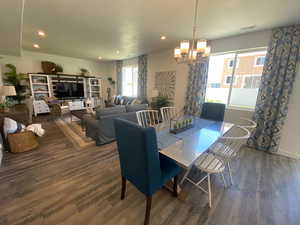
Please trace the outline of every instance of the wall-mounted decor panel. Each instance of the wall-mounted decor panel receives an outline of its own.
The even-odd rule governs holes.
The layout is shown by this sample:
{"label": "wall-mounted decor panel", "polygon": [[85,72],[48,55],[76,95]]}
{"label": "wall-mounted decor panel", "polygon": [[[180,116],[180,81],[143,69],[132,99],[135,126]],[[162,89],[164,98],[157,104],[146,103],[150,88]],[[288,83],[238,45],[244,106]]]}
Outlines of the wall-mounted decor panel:
{"label": "wall-mounted decor panel", "polygon": [[164,71],[162,72],[156,72],[155,75],[155,89],[157,89],[159,93],[160,96],[166,96],[172,101],[174,101],[175,94],[176,76],[176,71]]}

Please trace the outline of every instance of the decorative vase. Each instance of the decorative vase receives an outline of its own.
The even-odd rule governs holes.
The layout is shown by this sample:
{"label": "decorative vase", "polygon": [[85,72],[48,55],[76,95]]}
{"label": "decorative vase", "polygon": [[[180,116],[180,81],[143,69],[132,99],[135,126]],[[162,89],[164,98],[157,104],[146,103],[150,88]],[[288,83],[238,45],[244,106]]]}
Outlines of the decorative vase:
{"label": "decorative vase", "polygon": [[53,71],[55,71],[56,65],[55,63],[47,61],[42,61],[41,64],[43,72],[47,74],[53,74]]}

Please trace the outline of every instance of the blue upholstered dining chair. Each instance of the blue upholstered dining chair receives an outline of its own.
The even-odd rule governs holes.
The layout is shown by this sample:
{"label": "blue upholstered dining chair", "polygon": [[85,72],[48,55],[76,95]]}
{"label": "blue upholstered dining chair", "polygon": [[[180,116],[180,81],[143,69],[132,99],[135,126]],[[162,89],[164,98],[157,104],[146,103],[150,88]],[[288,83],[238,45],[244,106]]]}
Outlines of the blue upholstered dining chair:
{"label": "blue upholstered dining chair", "polygon": [[157,139],[154,127],[144,128],[132,122],[121,119],[115,119],[114,123],[117,142],[121,169],[122,183],[121,200],[124,200],[126,189],[126,180],[130,181],[134,186],[146,196],[147,200],[144,224],[149,224],[150,212],[151,209],[152,195],[166,184],[170,179],[174,178],[174,182],[173,189],[175,198],[177,195],[177,176],[182,169],[171,159],[159,153],[157,145]]}
{"label": "blue upholstered dining chair", "polygon": [[203,103],[202,107],[202,111],[200,116],[201,118],[206,119],[218,121],[224,121],[225,108],[225,104],[219,103],[215,103],[205,102],[207,103]]}

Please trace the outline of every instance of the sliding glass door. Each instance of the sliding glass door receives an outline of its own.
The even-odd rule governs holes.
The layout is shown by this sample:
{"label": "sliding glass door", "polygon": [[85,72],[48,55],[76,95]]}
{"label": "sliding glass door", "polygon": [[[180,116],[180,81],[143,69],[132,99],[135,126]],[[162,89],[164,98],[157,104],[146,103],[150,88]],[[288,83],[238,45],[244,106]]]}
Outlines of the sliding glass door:
{"label": "sliding glass door", "polygon": [[227,107],[243,109],[254,109],[260,84],[266,53],[265,49],[260,51],[238,52],[228,54],[224,54],[212,56],[210,58],[206,99],[207,102],[218,102],[226,104]]}

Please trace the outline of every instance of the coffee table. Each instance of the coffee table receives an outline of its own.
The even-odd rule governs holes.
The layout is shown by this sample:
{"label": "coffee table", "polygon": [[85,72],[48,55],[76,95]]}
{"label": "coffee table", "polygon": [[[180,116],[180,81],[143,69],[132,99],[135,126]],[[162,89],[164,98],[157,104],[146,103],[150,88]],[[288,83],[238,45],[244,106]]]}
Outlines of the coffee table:
{"label": "coffee table", "polygon": [[85,127],[84,118],[86,118],[87,116],[89,117],[93,117],[95,116],[94,113],[90,112],[85,109],[81,110],[74,110],[70,111],[71,115],[71,123],[72,121],[72,117],[74,116],[80,120],[80,124],[82,128],[83,131]]}

